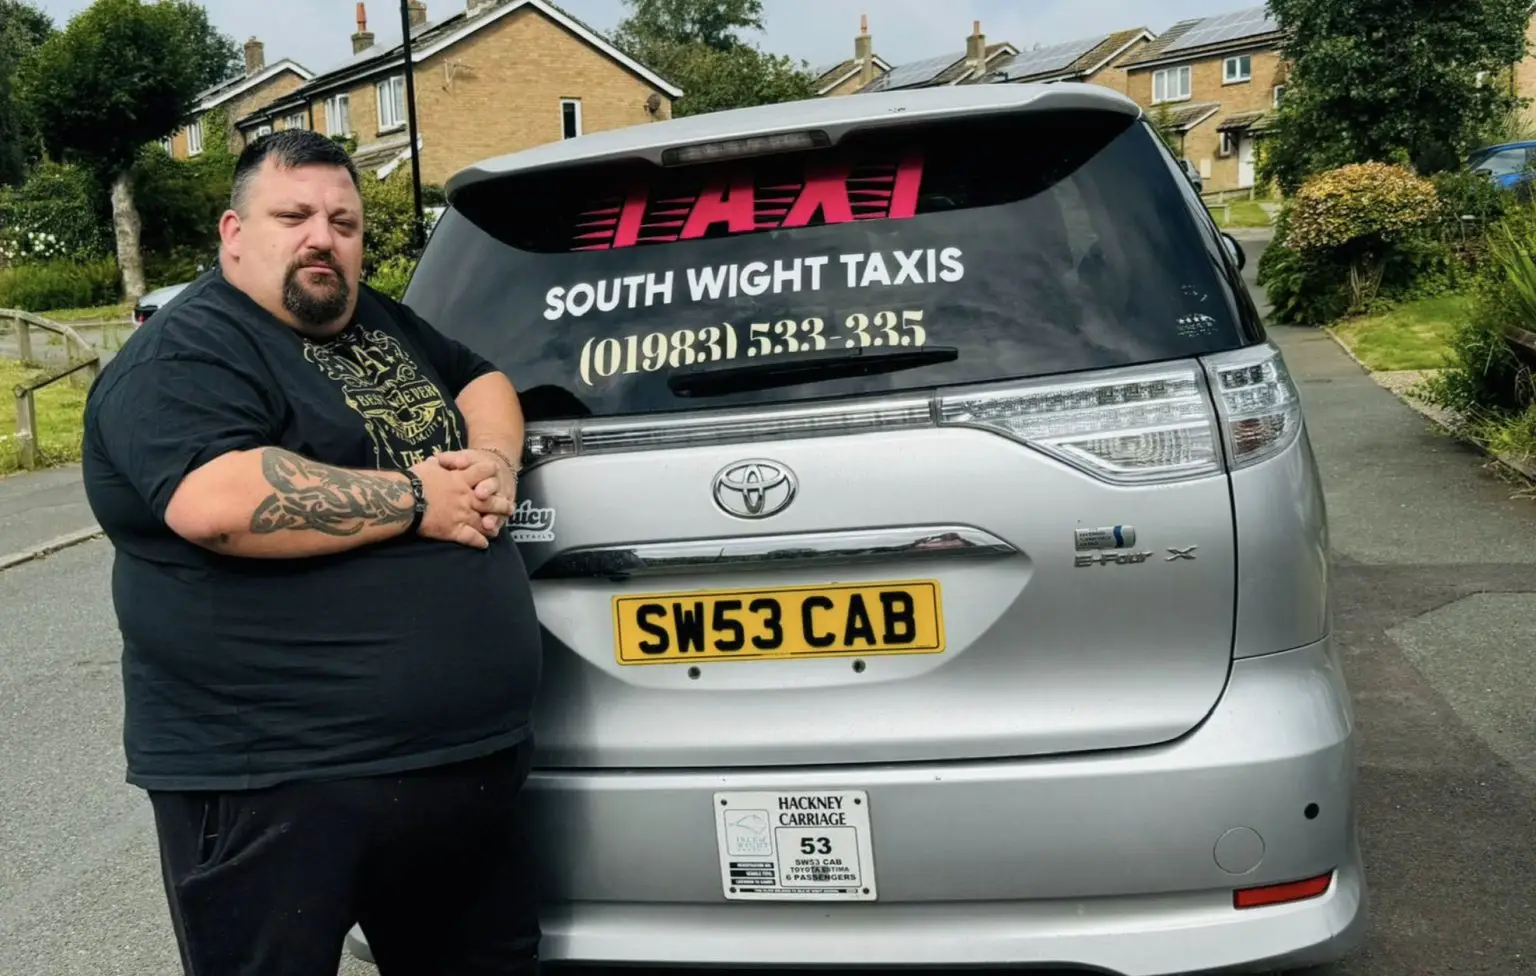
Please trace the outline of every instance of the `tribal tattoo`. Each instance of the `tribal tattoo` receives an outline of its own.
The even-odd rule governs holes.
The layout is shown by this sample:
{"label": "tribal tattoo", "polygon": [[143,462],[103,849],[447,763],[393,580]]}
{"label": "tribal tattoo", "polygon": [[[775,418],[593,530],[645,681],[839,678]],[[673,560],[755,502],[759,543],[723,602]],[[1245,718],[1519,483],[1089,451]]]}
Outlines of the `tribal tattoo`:
{"label": "tribal tattoo", "polygon": [[251,532],[257,535],[272,534],[285,530],[311,530],[334,536],[352,536],[368,528],[411,523],[414,512],[414,498],[408,486],[397,479],[324,465],[283,450],[267,449],[262,454],[262,471],[268,483],[276,490],[258,506],[251,520]]}

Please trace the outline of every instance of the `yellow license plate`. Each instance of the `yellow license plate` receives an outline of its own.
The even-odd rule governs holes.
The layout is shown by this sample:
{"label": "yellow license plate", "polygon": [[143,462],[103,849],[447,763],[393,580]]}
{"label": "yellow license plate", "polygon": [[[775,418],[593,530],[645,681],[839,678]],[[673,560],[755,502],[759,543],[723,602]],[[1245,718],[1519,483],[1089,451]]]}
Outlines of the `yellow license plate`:
{"label": "yellow license plate", "polygon": [[622,665],[667,664],[738,659],[796,658],[937,653],[945,648],[939,583],[935,580],[885,583],[808,586],[770,590],[704,591],[615,597],[614,604],[617,661]]}

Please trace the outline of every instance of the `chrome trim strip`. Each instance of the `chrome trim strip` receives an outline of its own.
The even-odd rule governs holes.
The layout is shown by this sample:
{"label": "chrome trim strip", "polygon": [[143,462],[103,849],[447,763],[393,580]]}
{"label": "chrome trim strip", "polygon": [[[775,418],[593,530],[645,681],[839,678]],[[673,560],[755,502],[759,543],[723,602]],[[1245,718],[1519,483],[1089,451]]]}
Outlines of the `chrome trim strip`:
{"label": "chrome trim strip", "polygon": [[621,578],[719,570],[756,569],[775,564],[805,565],[946,556],[1016,555],[1016,547],[979,528],[957,525],[918,525],[854,531],[798,533],[570,549],[556,555],[531,572],[534,579],[571,578]]}

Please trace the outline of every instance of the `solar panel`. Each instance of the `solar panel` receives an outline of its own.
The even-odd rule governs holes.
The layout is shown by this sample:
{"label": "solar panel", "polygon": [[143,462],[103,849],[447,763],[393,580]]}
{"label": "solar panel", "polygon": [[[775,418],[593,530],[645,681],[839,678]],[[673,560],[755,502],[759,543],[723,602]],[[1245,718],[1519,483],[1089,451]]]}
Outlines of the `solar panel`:
{"label": "solar panel", "polygon": [[1279,26],[1268,13],[1267,7],[1262,6],[1206,18],[1199,22],[1190,30],[1164,48],[1162,53],[1171,53],[1278,31]]}
{"label": "solar panel", "polygon": [[932,58],[896,66],[891,71],[874,81],[863,91],[874,91],[891,90],[923,83],[931,80],[946,68],[966,56],[962,53]]}
{"label": "solar panel", "polygon": [[1109,35],[1104,35],[1064,42],[1021,53],[1000,72],[1004,80],[1013,80],[1019,78],[1060,72],[1105,41]]}

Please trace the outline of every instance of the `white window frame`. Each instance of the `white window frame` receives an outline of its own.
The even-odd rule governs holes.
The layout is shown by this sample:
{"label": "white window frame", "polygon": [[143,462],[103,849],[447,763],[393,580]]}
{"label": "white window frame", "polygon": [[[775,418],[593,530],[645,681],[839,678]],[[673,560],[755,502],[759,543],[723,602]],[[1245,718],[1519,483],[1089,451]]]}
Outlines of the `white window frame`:
{"label": "white window frame", "polygon": [[201,155],[204,149],[203,142],[203,122],[199,118],[186,128],[188,152],[189,157]]}
{"label": "white window frame", "polygon": [[262,124],[257,129],[255,135],[258,139],[267,135],[270,135],[273,131],[272,125],[268,124]]}
{"label": "white window frame", "polygon": [[1223,84],[1236,84],[1250,82],[1252,78],[1252,54],[1233,55],[1225,59],[1223,69]]}
{"label": "white window frame", "polygon": [[331,96],[326,102],[326,116],[327,134],[333,136],[351,134],[350,100],[350,94],[345,92]]}
{"label": "white window frame", "polygon": [[[1185,65],[1158,70],[1154,73],[1152,82],[1153,88],[1153,104],[1169,102],[1189,101],[1192,97],[1192,65]],[[1173,90],[1178,90],[1179,94],[1169,94]],[[1162,94],[1158,95],[1161,87]]]}
{"label": "white window frame", "polygon": [[1218,155],[1223,158],[1231,157],[1237,150],[1239,140],[1238,133],[1229,130],[1219,131],[1219,140]]}
{"label": "white window frame", "polygon": [[168,156],[174,156],[174,133],[173,135],[165,137],[160,140],[160,144]]}
{"label": "white window frame", "polygon": [[[561,98],[560,103],[560,120],[562,139],[577,137],[583,134],[584,130],[581,98]],[[575,131],[574,135],[566,135],[565,131],[566,113],[567,106],[571,106],[574,110]]]}
{"label": "white window frame", "polygon": [[1287,85],[1282,84],[1274,86],[1273,93],[1273,108],[1280,108]]}
{"label": "white window frame", "polygon": [[302,112],[291,114],[285,117],[284,122],[285,129],[297,129],[306,128],[306,114]]}
{"label": "white window frame", "polygon": [[[400,74],[378,81],[375,86],[380,132],[388,132],[407,127],[408,117],[406,103],[406,87],[404,74]],[[386,112],[386,93],[393,97]]]}

